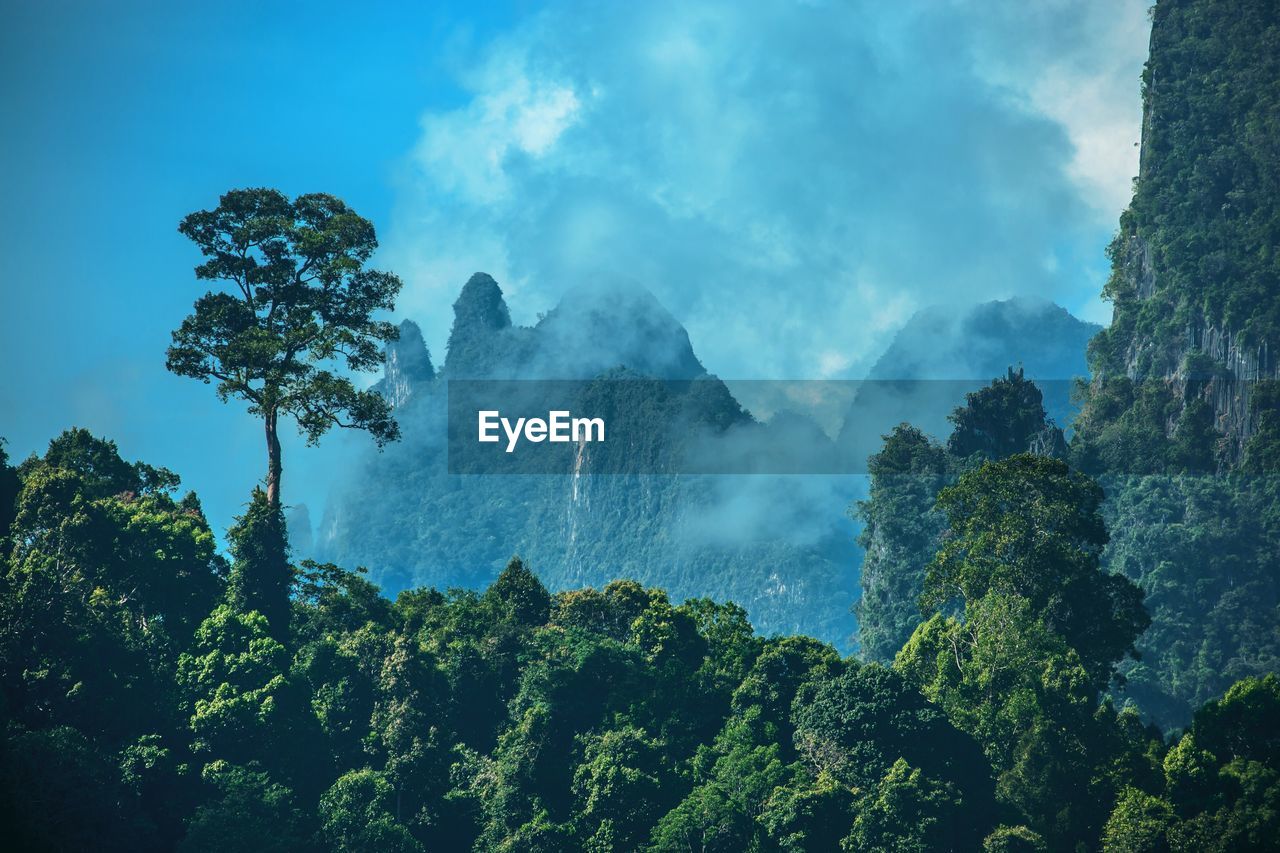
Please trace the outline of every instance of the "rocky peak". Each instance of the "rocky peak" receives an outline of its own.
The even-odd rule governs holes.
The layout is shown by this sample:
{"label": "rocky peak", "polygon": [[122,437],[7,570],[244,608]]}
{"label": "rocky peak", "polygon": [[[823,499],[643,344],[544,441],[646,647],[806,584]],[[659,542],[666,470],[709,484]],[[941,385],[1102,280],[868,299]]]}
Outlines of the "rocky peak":
{"label": "rocky peak", "polygon": [[620,287],[597,283],[572,289],[534,327],[512,326],[509,310],[498,284],[489,276],[479,272],[467,282],[454,305],[455,316],[443,373],[452,379],[511,377],[569,379],[589,379],[616,368],[625,368],[640,375],[666,379],[693,379],[706,374],[693,349],[685,328],[649,291],[638,287]]}
{"label": "rocky peak", "polygon": [[466,282],[453,306],[454,319],[447,347],[445,372],[454,377],[485,375],[493,366],[496,343],[494,339],[512,328],[510,313],[498,283],[486,273],[477,272]]}
{"label": "rocky peak", "polygon": [[418,387],[433,380],[435,376],[435,371],[419,326],[411,320],[404,320],[399,327],[399,338],[387,345],[384,357],[384,376],[373,388],[386,398],[393,407],[402,407],[413,395]]}
{"label": "rocky peak", "polygon": [[477,272],[466,282],[453,306],[454,320],[452,336],[460,331],[480,330],[497,331],[511,326],[510,314],[501,289],[496,281],[486,273]]}

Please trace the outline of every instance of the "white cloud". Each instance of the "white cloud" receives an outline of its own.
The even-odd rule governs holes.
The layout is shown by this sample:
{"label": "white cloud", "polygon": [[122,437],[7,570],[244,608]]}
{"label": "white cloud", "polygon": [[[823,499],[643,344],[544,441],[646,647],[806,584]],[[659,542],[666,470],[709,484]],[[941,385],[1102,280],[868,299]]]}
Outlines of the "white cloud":
{"label": "white cloud", "polygon": [[509,192],[506,169],[509,156],[515,151],[538,159],[548,154],[564,131],[574,123],[582,106],[572,87],[549,81],[532,80],[519,69],[509,68],[503,73],[493,73],[490,78],[499,88],[481,93],[464,109],[443,115],[429,114],[422,120],[422,136],[413,155],[419,167],[438,187],[463,196],[467,202],[492,205]]}
{"label": "white cloud", "polygon": [[1149,0],[1115,0],[1083,3],[1072,0],[1043,0],[1039,4],[999,0],[987,10],[993,12],[993,41],[975,65],[986,78],[1016,93],[1026,108],[1037,111],[1064,127],[1074,149],[1066,170],[1099,216],[1111,225],[1130,201],[1132,177],[1137,175],[1141,113],[1139,82],[1150,31]]}
{"label": "white cloud", "polygon": [[1101,286],[1096,262],[1129,191],[1139,114],[1137,78],[1146,41],[1141,0],[1095,0],[1089,3],[955,2],[724,5],[656,0],[646,4],[551,5],[497,45],[460,81],[472,95],[459,110],[427,115],[387,244],[387,262],[409,281],[401,309],[422,322],[435,351],[441,349],[451,316],[447,308],[467,274],[483,268],[500,279],[518,320],[550,307],[570,286],[631,280],[648,288],[683,321],[710,370],[740,377],[859,375],[912,310],[931,303],[1035,293],[1073,307],[1088,304]]}

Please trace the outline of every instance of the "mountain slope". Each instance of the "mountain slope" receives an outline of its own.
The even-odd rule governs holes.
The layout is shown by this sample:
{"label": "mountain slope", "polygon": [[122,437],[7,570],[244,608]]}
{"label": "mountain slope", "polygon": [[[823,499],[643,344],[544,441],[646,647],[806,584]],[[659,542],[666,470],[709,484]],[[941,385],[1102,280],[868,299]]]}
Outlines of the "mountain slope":
{"label": "mountain slope", "polygon": [[[1275,251],[1280,233],[1280,5],[1242,0],[1164,0],[1154,8],[1150,58],[1143,75],[1144,117],[1140,171],[1132,200],[1109,251],[1114,269],[1103,294],[1114,303],[1114,323],[1090,345],[1089,357],[1096,379],[1079,431],[1090,444],[1089,464],[1114,468],[1122,461],[1151,474],[1167,468],[1222,469],[1240,464],[1261,419],[1251,403],[1255,382],[1280,379],[1280,254]],[[1203,445],[1177,459],[1171,445],[1179,428],[1201,432]]]}
{"label": "mountain slope", "polygon": [[1197,705],[1225,690],[1233,677],[1275,671],[1280,664],[1280,419],[1276,381],[1280,376],[1280,47],[1280,5],[1239,0],[1163,0],[1154,8],[1151,53],[1143,77],[1144,120],[1140,171],[1132,200],[1109,251],[1114,266],[1104,294],[1115,303],[1114,322],[1090,344],[1089,359],[1094,371],[1071,450],[1073,464],[1100,477],[1109,497],[1104,510],[1112,535],[1103,564],[1139,584],[1154,622],[1138,643],[1143,659],[1126,665],[1127,693],[1162,726],[1183,726]]}
{"label": "mountain slope", "polygon": [[869,498],[856,506],[865,554],[859,575],[859,642],[865,658],[890,663],[922,619],[917,601],[923,589],[924,569],[939,547],[946,523],[934,506],[939,490],[953,480],[965,463],[948,452],[945,443],[953,428],[947,417],[972,393],[1017,365],[1038,383],[1046,413],[1060,425],[1070,418],[1070,379],[1086,375],[1085,346],[1100,327],[1077,319],[1059,305],[1019,297],[967,307],[940,306],[916,312],[874,366],[845,419],[839,440],[847,452],[869,461]]}
{"label": "mountain slope", "polygon": [[940,380],[988,379],[1004,373],[1007,367],[1021,365],[1028,376],[1047,380],[1066,380],[1088,374],[1084,348],[1101,327],[1079,319],[1055,303],[1023,297],[968,306],[939,305],[924,309],[914,314],[868,373],[869,380],[919,379]]}
{"label": "mountain slope", "polygon": [[[458,298],[444,367],[436,377],[422,369],[410,380],[400,365],[423,362],[426,353],[412,326],[389,353],[384,387],[395,388],[404,441],[358,459],[329,504],[315,546],[323,558],[368,566],[374,580],[390,593],[421,585],[480,588],[490,583],[514,552],[523,555],[555,590],[602,584],[620,577],[661,584],[677,598],[704,596],[741,603],[762,632],[809,633],[845,646],[853,632],[852,603],[857,550],[851,525],[841,512],[851,495],[829,482],[758,476],[673,476],[654,473],[687,435],[692,424],[713,435],[735,428],[750,436],[767,431],[739,406],[722,382],[704,371],[682,326],[648,292],[578,289],[531,327],[514,326],[498,283],[479,273],[467,282]],[[666,382],[662,394],[642,396],[643,410],[633,416],[651,420],[651,445],[646,451],[604,444],[578,468],[551,475],[449,475],[446,464],[444,399],[450,379],[588,379],[605,376],[655,377]],[[601,386],[614,398],[627,393],[626,382]]]}

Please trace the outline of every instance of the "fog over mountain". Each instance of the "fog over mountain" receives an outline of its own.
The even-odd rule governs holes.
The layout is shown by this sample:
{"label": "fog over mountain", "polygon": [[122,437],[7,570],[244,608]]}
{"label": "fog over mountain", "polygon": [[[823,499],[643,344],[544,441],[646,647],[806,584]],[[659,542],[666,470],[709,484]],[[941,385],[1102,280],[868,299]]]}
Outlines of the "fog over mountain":
{"label": "fog over mountain", "polygon": [[[220,537],[262,474],[252,455],[262,439],[252,420],[166,373],[162,357],[176,318],[204,288],[191,275],[200,256],[173,231],[178,220],[234,185],[335,192],[378,226],[378,265],[405,278],[396,316],[414,319],[440,367],[453,317],[447,308],[470,273],[484,268],[503,283],[517,325],[532,325],[573,286],[591,289],[638,281],[682,321],[707,369],[727,378],[860,378],[916,309],[937,303],[1039,295],[1094,321],[1110,316],[1097,294],[1106,276],[1105,247],[1135,175],[1140,112],[1136,94],[1148,35],[1147,0],[1026,2],[677,3],[587,4],[554,0],[536,4],[400,3],[363,19],[336,8],[311,15],[304,31],[286,12],[252,19],[282,41],[264,63],[260,36],[233,7],[157,8],[80,5],[74,17],[34,5],[4,33],[14,114],[28,117],[6,137],[8,278],[41,286],[0,288],[0,362],[25,366],[0,376],[10,456],[22,459],[71,422],[113,437],[127,453],[171,466],[203,496]],[[284,497],[319,511],[341,440],[312,449],[290,428],[281,436],[290,462]],[[319,43],[362,50],[358,80],[344,86],[307,71]],[[263,112],[248,98],[191,99],[212,78],[242,92],[289,92]],[[326,142],[316,153],[300,153],[292,141],[303,126]],[[120,168],[122,152],[142,152],[145,176]],[[212,34],[219,51],[187,51],[195,34]],[[65,250],[72,232],[85,254]],[[49,139],[85,141],[51,148]]]}
{"label": "fog over mountain", "polygon": [[1066,380],[1088,374],[1084,347],[1102,326],[1077,319],[1064,308],[1042,299],[1018,297],[975,305],[936,305],[918,311],[895,335],[890,345],[869,370],[869,380],[921,379],[926,380],[987,379],[1003,372],[1011,363],[1023,366],[1028,376],[1050,380]]}
{"label": "fog over mountain", "polygon": [[1061,427],[1068,427],[1074,414],[1071,402],[1072,380],[1090,375],[1084,354],[1087,343],[1102,327],[1077,319],[1060,306],[1038,299],[1016,298],[970,306],[934,306],[916,313],[875,363],[844,416],[837,442],[844,451],[860,460],[879,450],[881,436],[898,423],[909,422],[942,440],[952,430],[946,416],[964,400],[965,393],[978,389],[1011,367],[1022,369],[1027,377],[1036,380],[1043,394],[1046,411]]}
{"label": "fog over mountain", "polygon": [[399,178],[399,204],[385,241],[385,258],[408,282],[400,308],[420,322],[432,346],[442,346],[452,317],[439,309],[471,270],[485,268],[503,283],[517,321],[526,323],[561,300],[566,282],[589,290],[635,283],[652,291],[688,328],[708,369],[732,378],[860,378],[911,314],[938,303],[1030,297],[1051,299],[1092,320],[1109,316],[1097,294],[1105,277],[1104,247],[1136,173],[1139,113],[1135,95],[1149,29],[1145,2],[835,3],[722,4],[697,1],[603,5],[547,3],[498,42],[468,55],[455,107],[423,112],[419,137]]}
{"label": "fog over mountain", "polygon": [[[768,429],[740,407],[718,379],[706,373],[680,323],[647,292],[576,288],[533,326],[514,325],[500,287],[489,275],[472,275],[455,302],[448,352],[438,376],[424,369],[428,356],[412,322],[403,324],[401,341],[389,348],[383,388],[395,390],[404,439],[381,453],[365,453],[344,476],[318,530],[316,549],[322,558],[369,566],[373,578],[389,592],[418,585],[479,587],[490,582],[514,551],[523,555],[554,589],[604,583],[619,576],[668,585],[677,598],[702,595],[741,602],[765,632],[811,629],[846,646],[854,626],[849,610],[857,560],[851,527],[840,511],[851,497],[818,478],[685,477],[653,473],[671,451],[673,423],[700,425],[713,434],[740,427],[753,437]],[[585,379],[618,372],[670,381],[670,392],[642,415],[652,421],[656,445],[647,453],[631,448],[606,463],[613,474],[597,475],[591,469],[546,476],[461,476],[447,473],[443,398],[447,381],[472,378]]]}
{"label": "fog over mountain", "polygon": [[[514,552],[525,558],[555,590],[629,577],[665,587],[677,598],[705,596],[742,603],[761,632],[807,632],[849,649],[856,623],[850,609],[857,594],[857,526],[845,510],[865,493],[865,477],[854,473],[879,437],[880,423],[916,416],[931,405],[940,419],[962,400],[962,392],[1019,363],[1035,374],[1065,378],[1083,373],[1082,347],[1095,328],[1049,303],[1018,300],[921,311],[900,330],[873,370],[874,378],[924,379],[907,398],[877,396],[858,383],[723,382],[705,370],[683,325],[649,292],[633,288],[576,287],[530,327],[514,323],[501,285],[481,272],[467,280],[454,303],[448,350],[438,373],[415,322],[403,321],[400,340],[388,347],[384,375],[377,386],[393,400],[405,438],[382,452],[364,449],[335,473],[339,484],[313,537],[316,556],[367,568],[388,593],[419,585],[480,587],[490,582]],[[445,400],[450,379],[593,379],[597,377],[650,377],[666,383],[627,398],[627,383],[606,386],[619,417],[633,418],[649,437],[643,447],[603,444],[556,474],[464,475],[449,473]],[[813,473],[787,476],[767,473],[689,474],[680,461],[708,451],[731,472],[794,470]],[[853,414],[833,421],[822,413],[854,399],[866,435],[851,437]]]}

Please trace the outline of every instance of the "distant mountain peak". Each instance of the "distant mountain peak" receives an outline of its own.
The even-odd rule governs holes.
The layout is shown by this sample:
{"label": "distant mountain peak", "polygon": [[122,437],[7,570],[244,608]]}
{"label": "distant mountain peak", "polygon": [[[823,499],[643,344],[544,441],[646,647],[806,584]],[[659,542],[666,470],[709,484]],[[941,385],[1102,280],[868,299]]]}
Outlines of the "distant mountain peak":
{"label": "distant mountain peak", "polygon": [[644,288],[604,284],[588,287],[579,286],[568,291],[556,307],[539,322],[536,330],[549,346],[547,353],[559,353],[557,369],[570,371],[569,375],[590,375],[615,367],[626,367],[640,374],[664,378],[689,379],[706,372],[695,353],[685,328],[650,291]]}
{"label": "distant mountain peak", "polygon": [[435,371],[420,328],[415,322],[405,319],[399,326],[399,338],[387,345],[384,357],[384,376],[373,388],[386,398],[393,407],[401,407],[411,399],[420,385],[431,382],[435,376]]}
{"label": "distant mountain peak", "polygon": [[880,449],[883,436],[898,423],[906,421],[936,437],[943,438],[952,430],[946,416],[964,401],[964,395],[1006,375],[1010,368],[1021,369],[1027,378],[1035,380],[1044,395],[1044,405],[1051,418],[1061,426],[1069,423],[1074,413],[1070,403],[1071,379],[1089,375],[1084,353],[1088,342],[1101,328],[1075,317],[1056,303],[1033,298],[1017,297],[977,304],[933,306],[918,311],[903,326],[869,372],[846,416],[836,440],[854,459],[863,459]]}
{"label": "distant mountain peak", "polygon": [[589,379],[613,368],[624,367],[643,375],[667,379],[690,379],[706,374],[681,323],[645,288],[598,283],[573,288],[532,327],[512,325],[510,312],[497,281],[483,273],[477,273],[468,280],[454,304],[454,319],[443,373],[451,379],[513,377],[556,379]]}
{"label": "distant mountain peak", "polygon": [[1002,375],[1009,366],[1022,366],[1029,378],[1065,380],[1089,374],[1084,354],[1088,342],[1102,327],[1079,319],[1054,302],[1032,297],[1019,296],[972,305],[934,305],[916,312],[901,329],[868,374],[868,378],[886,380],[911,379],[988,379]]}
{"label": "distant mountain peak", "polygon": [[506,360],[511,355],[509,341],[501,340],[513,331],[510,314],[500,286],[490,275],[478,271],[467,281],[453,305],[454,319],[448,342],[444,372],[455,378],[486,376],[490,374],[495,364]]}
{"label": "distant mountain peak", "polygon": [[490,275],[482,272],[474,273],[463,287],[458,298],[454,303],[454,334],[461,329],[482,329],[497,331],[511,326],[510,313],[499,285]]}

